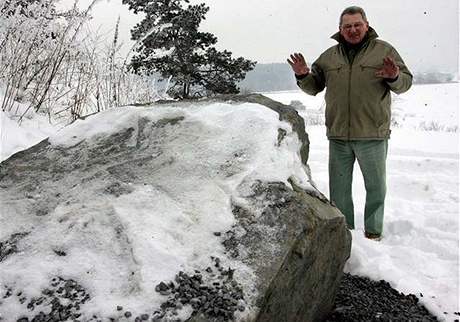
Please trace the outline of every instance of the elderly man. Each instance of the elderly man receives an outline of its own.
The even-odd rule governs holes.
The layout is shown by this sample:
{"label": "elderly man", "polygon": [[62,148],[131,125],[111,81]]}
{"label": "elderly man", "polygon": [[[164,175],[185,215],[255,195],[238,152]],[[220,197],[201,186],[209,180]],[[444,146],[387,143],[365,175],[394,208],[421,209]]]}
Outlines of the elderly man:
{"label": "elderly man", "polygon": [[383,228],[384,204],[386,189],[386,159],[390,134],[391,106],[391,95],[390,90],[398,94],[405,92],[412,86],[412,75],[395,49],[388,43],[378,39],[375,30],[369,26],[364,9],[354,6],[345,9],[340,16],[339,31],[331,37],[339,43],[324,52],[309,68],[302,54],[298,53],[292,54],[288,60],[295,74],[298,86],[308,94],[315,95],[325,88],[326,114],[325,120],[329,142],[329,176],[330,198],[345,216],[349,228],[354,230],[354,207],[352,197],[352,182],[354,161],[357,160],[364,178],[366,193],[366,200],[364,216],[365,236],[370,239],[380,240]]}

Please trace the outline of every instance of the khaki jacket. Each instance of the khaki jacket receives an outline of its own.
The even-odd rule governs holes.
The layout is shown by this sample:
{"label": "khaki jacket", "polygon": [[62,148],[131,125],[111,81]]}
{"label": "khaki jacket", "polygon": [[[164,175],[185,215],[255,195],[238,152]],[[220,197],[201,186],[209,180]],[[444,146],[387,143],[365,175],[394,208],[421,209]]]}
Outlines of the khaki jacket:
{"label": "khaki jacket", "polygon": [[[302,90],[311,95],[315,95],[326,87],[325,99],[326,103],[326,119],[327,135],[329,139],[355,140],[372,139],[388,139],[390,135],[391,107],[391,97],[390,90],[398,94],[405,92],[412,86],[412,76],[399,54],[389,43],[376,39],[378,36],[373,29],[369,28],[367,41],[356,55],[352,63],[349,62],[344,46],[340,43],[326,50],[312,65],[311,72],[305,77],[298,80],[297,84]],[[375,72],[383,66],[383,59],[387,56],[392,56],[401,70],[397,80],[392,81],[376,77]],[[339,32],[331,37],[339,41]]]}

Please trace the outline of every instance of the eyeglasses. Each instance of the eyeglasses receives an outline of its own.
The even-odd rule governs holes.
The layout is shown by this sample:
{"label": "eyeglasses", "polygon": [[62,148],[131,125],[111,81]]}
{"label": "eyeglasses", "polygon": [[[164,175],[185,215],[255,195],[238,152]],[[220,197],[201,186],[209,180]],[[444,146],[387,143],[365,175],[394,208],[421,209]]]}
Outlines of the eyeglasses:
{"label": "eyeglasses", "polygon": [[357,22],[359,23],[350,24],[346,24],[341,26],[342,29],[346,30],[350,30],[354,27],[355,29],[359,29],[364,27],[365,24],[361,22]]}

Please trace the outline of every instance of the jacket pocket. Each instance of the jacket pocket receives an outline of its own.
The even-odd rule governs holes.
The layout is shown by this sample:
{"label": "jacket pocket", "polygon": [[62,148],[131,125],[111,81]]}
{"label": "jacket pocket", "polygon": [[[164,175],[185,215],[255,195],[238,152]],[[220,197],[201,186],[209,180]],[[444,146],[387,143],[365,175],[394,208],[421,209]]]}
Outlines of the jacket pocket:
{"label": "jacket pocket", "polygon": [[363,78],[366,78],[375,81],[380,81],[383,80],[374,74],[382,68],[382,65],[368,65],[362,64],[358,66],[360,66],[360,70]]}
{"label": "jacket pocket", "polygon": [[375,81],[380,82],[382,79],[376,76],[375,73],[382,68],[382,65],[370,65],[361,64],[360,67],[361,76],[364,80],[368,79],[370,81]]}
{"label": "jacket pocket", "polygon": [[383,97],[380,101],[379,103],[380,111],[380,117],[377,124],[380,127],[384,126],[389,128],[391,120],[391,98],[389,93]]}
{"label": "jacket pocket", "polygon": [[354,81],[355,81],[362,86],[362,91],[367,92],[371,97],[375,95],[378,97],[382,96],[388,86],[387,85],[383,78],[379,77],[374,74],[382,68],[382,65],[372,64],[359,64],[355,70],[358,71],[354,75]]}
{"label": "jacket pocket", "polygon": [[337,117],[338,117],[337,112],[338,114],[337,107],[337,100],[333,98],[331,98],[329,94],[328,96],[326,92],[326,98],[325,96],[326,102],[325,119],[325,123],[326,127],[330,129],[333,124],[333,120]]}
{"label": "jacket pocket", "polygon": [[382,68],[384,66],[380,65],[371,65],[361,64],[360,66],[362,71],[366,70],[367,69],[375,70],[376,71]]}
{"label": "jacket pocket", "polygon": [[330,66],[324,70],[326,85],[327,86],[331,85],[331,83],[333,84],[336,82],[341,82],[341,77],[344,72],[345,72],[344,66],[345,65],[341,64],[340,65],[336,65]]}
{"label": "jacket pocket", "polygon": [[343,64],[339,64],[341,65],[330,66],[323,71],[327,73],[329,72],[338,71],[343,67]]}

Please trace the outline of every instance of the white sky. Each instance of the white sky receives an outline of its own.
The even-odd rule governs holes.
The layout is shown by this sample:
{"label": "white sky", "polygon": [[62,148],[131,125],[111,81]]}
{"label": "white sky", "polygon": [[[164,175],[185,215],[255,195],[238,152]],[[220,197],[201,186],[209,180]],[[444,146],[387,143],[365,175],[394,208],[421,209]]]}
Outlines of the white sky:
{"label": "white sky", "polygon": [[[213,32],[219,39],[218,48],[231,50],[235,55],[242,56],[263,63],[284,62],[291,52],[302,51],[310,62],[316,59],[320,53],[336,42],[328,38],[338,30],[338,19],[341,12],[345,7],[352,5],[362,6],[366,11],[370,24],[383,39],[394,45],[412,70],[453,72],[458,71],[459,35],[459,7],[458,0],[364,0],[349,1],[345,0],[326,1],[320,0],[292,0],[288,2],[279,0],[266,0],[262,1],[250,0],[192,0],[193,3],[205,3],[211,8],[202,26],[202,30]],[[102,25],[105,30],[113,27],[120,13],[122,21],[121,39],[128,41],[130,36],[129,30],[140,19],[127,10],[127,6],[121,5],[121,0],[100,0],[93,12],[95,25]],[[90,0],[79,0],[83,6]]]}

